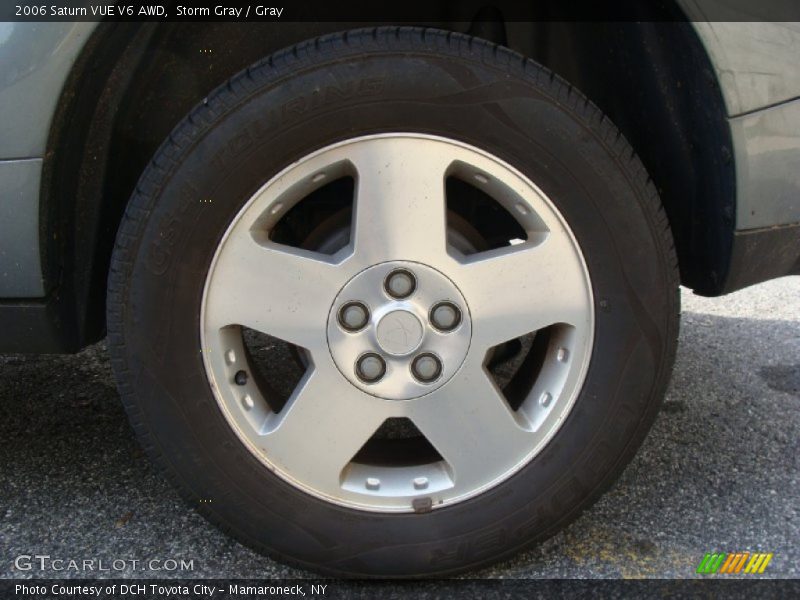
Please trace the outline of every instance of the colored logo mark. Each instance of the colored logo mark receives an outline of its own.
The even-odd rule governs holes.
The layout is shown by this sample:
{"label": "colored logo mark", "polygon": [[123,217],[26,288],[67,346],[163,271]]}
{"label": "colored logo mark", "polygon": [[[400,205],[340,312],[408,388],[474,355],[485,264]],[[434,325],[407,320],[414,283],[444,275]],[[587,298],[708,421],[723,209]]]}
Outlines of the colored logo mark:
{"label": "colored logo mark", "polygon": [[759,574],[763,573],[773,557],[773,553],[755,553],[743,552],[741,553],[706,553],[697,569],[696,573],[705,574],[736,574],[740,573],[753,574]]}

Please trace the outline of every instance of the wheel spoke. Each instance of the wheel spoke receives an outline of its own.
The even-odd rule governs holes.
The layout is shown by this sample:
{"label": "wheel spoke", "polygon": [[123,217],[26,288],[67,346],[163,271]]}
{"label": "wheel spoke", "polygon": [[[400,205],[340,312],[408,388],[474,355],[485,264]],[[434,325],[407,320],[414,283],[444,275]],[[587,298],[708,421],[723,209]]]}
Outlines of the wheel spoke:
{"label": "wheel spoke", "polygon": [[482,369],[479,361],[475,361],[473,368],[464,367],[461,373],[427,398],[409,409],[409,417],[443,457],[453,470],[456,487],[467,488],[476,485],[490,472],[500,476],[520,461],[531,448],[532,433],[524,429],[503,398],[501,393]]}
{"label": "wheel spoke", "polygon": [[216,263],[206,305],[206,319],[211,327],[218,328],[233,324],[249,327],[311,350],[315,344],[325,345],[325,327],[329,308],[337,290],[341,284],[341,276],[336,266],[323,260],[321,255],[294,248],[280,246],[269,242],[260,245],[249,234],[230,237]]}
{"label": "wheel spoke", "polygon": [[586,287],[582,264],[566,235],[549,233],[543,242],[517,247],[512,246],[492,253],[488,256],[463,265],[458,270],[457,283],[466,297],[473,315],[473,343],[484,349],[556,323],[565,323],[578,327],[587,326],[591,321],[591,299]]}
{"label": "wheel spoke", "polygon": [[451,159],[436,146],[405,138],[384,138],[358,148],[350,155],[357,172],[357,183],[355,221],[355,249],[357,258],[368,265],[387,260],[417,260],[436,265],[446,254],[445,174]]}
{"label": "wheel spoke", "polygon": [[316,368],[298,387],[281,413],[273,418],[268,425],[268,431],[257,440],[271,462],[299,481],[314,481],[319,488],[334,493],[339,489],[341,471],[388,416],[387,404],[354,389],[330,365],[320,370]]}

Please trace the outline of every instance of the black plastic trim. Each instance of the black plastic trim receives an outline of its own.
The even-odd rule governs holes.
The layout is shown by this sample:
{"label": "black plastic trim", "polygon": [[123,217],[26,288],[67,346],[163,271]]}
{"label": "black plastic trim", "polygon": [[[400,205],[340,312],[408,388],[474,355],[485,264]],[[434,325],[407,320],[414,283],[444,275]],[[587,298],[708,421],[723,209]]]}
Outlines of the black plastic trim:
{"label": "black plastic trim", "polygon": [[732,254],[727,278],[721,294],[729,293],[748,286],[784,276],[800,274],[800,222],[788,225],[738,231],[734,233]]}
{"label": "black plastic trim", "polygon": [[70,353],[79,351],[81,347],[75,334],[73,325],[61,319],[59,305],[56,299],[52,297],[44,300],[25,300],[0,302],[0,353],[31,353],[35,354],[56,353]]}

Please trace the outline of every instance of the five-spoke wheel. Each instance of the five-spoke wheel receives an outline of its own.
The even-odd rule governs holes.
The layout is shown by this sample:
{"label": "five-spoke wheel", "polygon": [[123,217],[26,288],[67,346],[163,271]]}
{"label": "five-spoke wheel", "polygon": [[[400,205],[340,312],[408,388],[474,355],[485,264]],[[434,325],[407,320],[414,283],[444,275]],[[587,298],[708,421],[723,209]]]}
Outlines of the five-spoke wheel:
{"label": "five-spoke wheel", "polygon": [[[243,441],[259,459],[302,490],[340,504],[377,511],[413,511],[415,498],[429,498],[434,509],[466,499],[502,481],[528,462],[554,434],[572,406],[583,379],[592,346],[593,310],[591,286],[581,253],[566,223],[552,204],[536,186],[508,164],[476,148],[449,139],[415,134],[386,134],[358,138],[324,148],[302,159],[266,183],[248,202],[227,230],[208,275],[204,299],[202,336],[205,364],[221,407]],[[351,242],[331,255],[277,243],[269,235],[282,216],[323,184],[345,175],[355,179]],[[465,255],[448,243],[446,179],[455,176],[478,188],[517,220],[526,237],[500,248]],[[274,413],[254,377],[244,387],[235,382],[235,373],[251,369],[242,346],[240,326],[256,330],[303,348],[309,368],[282,411]],[[529,392],[512,406],[486,368],[497,346],[550,328],[555,331]],[[359,452],[387,419],[409,419],[439,455],[410,463],[371,462]],[[422,478],[437,485],[414,486]]]}

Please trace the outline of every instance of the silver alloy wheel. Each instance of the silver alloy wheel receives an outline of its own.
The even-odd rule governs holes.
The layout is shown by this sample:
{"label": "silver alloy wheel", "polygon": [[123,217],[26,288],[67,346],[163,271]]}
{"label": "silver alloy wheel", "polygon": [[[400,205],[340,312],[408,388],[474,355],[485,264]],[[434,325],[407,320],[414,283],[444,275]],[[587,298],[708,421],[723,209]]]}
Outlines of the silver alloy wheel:
{"label": "silver alloy wheel", "polygon": [[[399,133],[359,137],[325,147],[292,164],[261,187],[232,221],[216,252],[205,284],[201,316],[202,355],[211,387],[228,422],[248,449],[273,472],[309,494],[346,507],[382,512],[406,512],[439,508],[475,496],[508,478],[538,454],[566,419],[582,386],[593,346],[594,312],[590,279],[576,239],[553,204],[531,181],[502,160],[467,144],[429,135]],[[290,208],[317,188],[344,175],[354,177],[356,194],[350,244],[331,256],[277,243],[268,234]],[[513,215],[528,237],[501,248],[464,256],[446,242],[445,179],[453,175],[483,190]],[[241,386],[234,381],[239,370],[249,370],[240,327],[254,329],[302,348],[309,367],[281,412],[273,413],[252,376]],[[493,348],[505,342],[554,325],[541,370],[521,404],[513,410],[486,368]],[[387,419],[409,418],[440,455],[442,460],[414,465],[391,466],[353,461],[354,456]],[[447,332],[431,323],[432,309],[443,302],[459,311],[460,322]],[[342,311],[356,302],[367,308],[370,322],[356,332],[342,326]],[[397,269],[410,273],[416,286],[410,293],[408,281],[386,282]],[[386,365],[382,374],[379,361],[358,362],[376,354]]]}

